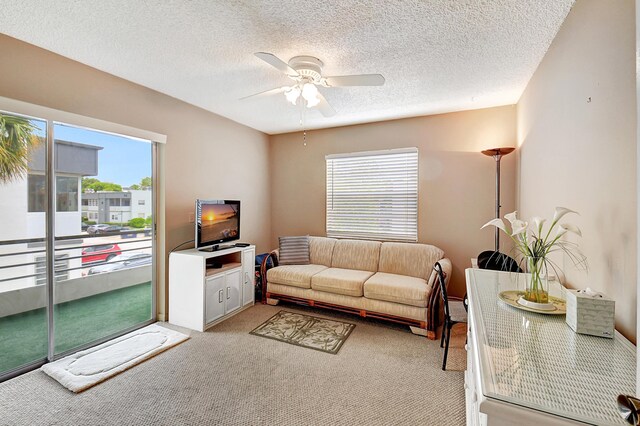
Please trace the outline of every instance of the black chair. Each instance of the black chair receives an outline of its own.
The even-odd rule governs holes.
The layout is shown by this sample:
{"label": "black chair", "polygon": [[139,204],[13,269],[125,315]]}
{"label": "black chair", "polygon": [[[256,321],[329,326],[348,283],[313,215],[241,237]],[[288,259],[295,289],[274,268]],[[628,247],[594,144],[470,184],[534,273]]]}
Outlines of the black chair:
{"label": "black chair", "polygon": [[477,260],[478,267],[481,269],[485,269],[498,271],[517,272],[523,272],[516,261],[516,260],[505,254],[497,251],[484,251],[478,255]]}
{"label": "black chair", "polygon": [[[521,268],[517,264],[516,260],[505,254],[498,251],[484,251],[478,255],[477,260],[478,268],[483,269],[499,271],[515,272],[519,273],[523,272]],[[464,306],[468,311],[468,297],[465,293],[464,300]]]}
{"label": "black chair", "polygon": [[444,311],[444,321],[440,345],[442,348],[445,343],[445,333],[446,335],[446,342],[444,355],[442,369],[446,371],[446,365],[452,326],[458,323],[467,323],[467,312],[463,301],[458,299],[450,299],[448,296],[445,281],[445,276],[442,267],[439,262],[435,262],[434,269],[437,274],[437,278],[439,282],[441,296],[443,301]]}

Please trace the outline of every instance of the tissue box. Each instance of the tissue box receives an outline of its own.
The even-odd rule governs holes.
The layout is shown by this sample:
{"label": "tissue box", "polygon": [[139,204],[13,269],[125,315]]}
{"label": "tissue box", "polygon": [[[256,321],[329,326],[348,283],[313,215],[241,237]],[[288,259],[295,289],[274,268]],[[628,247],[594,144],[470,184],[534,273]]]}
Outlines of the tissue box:
{"label": "tissue box", "polygon": [[615,301],[599,293],[592,295],[574,290],[567,289],[566,294],[566,322],[572,330],[578,333],[610,338],[614,338],[614,327]]}

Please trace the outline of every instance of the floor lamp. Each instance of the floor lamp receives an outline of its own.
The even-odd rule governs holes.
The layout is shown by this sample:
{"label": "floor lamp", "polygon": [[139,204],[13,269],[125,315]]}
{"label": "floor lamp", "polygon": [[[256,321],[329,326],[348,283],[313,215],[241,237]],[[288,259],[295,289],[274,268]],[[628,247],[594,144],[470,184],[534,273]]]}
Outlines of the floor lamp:
{"label": "floor lamp", "polygon": [[[495,190],[496,194],[495,209],[495,214],[496,218],[500,218],[500,161],[502,157],[509,154],[516,149],[512,147],[505,147],[503,148],[496,148],[480,151],[485,155],[493,157],[495,161],[496,165],[496,177]],[[495,231],[495,251],[498,252],[499,250],[499,230],[496,226]]]}

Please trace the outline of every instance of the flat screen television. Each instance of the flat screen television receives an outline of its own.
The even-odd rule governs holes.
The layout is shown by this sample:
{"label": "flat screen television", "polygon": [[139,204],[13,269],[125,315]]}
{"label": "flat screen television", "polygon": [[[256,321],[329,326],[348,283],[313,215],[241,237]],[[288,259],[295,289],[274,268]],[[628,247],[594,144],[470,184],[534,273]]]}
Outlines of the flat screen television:
{"label": "flat screen television", "polygon": [[198,199],[196,201],[195,240],[197,249],[211,249],[215,250],[219,244],[240,239],[240,201],[234,200],[206,200]]}

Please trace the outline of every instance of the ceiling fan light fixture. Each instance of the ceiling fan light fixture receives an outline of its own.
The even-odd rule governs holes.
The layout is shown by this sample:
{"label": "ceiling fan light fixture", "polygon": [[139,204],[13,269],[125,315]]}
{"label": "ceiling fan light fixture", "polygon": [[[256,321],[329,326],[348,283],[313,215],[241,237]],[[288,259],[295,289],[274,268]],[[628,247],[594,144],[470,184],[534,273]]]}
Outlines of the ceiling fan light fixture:
{"label": "ceiling fan light fixture", "polygon": [[320,100],[318,96],[318,90],[316,86],[312,83],[304,83],[302,90],[302,96],[305,100],[309,108],[313,107],[319,104]]}
{"label": "ceiling fan light fixture", "polygon": [[305,83],[303,86],[302,90],[302,94],[305,99],[309,99],[310,97],[314,97],[317,95],[318,91],[317,87],[312,83]]}
{"label": "ceiling fan light fixture", "polygon": [[319,100],[318,97],[307,100],[306,101],[307,107],[310,108],[317,106],[320,102],[320,98]]}
{"label": "ceiling fan light fixture", "polygon": [[288,102],[290,102],[294,105],[297,105],[296,104],[301,92],[298,86],[294,86],[285,91],[285,96]]}

